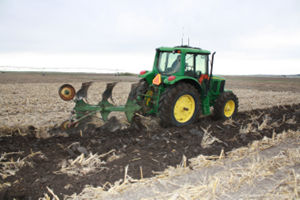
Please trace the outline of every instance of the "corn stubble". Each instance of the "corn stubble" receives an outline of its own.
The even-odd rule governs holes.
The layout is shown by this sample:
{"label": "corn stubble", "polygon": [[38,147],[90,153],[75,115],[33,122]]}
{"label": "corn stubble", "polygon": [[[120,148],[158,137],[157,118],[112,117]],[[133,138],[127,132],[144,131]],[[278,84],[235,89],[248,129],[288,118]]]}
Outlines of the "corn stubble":
{"label": "corn stubble", "polygon": [[[225,156],[223,152],[218,156],[207,156],[201,155],[190,160],[190,168],[185,166],[186,159],[183,157],[181,164],[176,167],[170,167],[156,176],[152,178],[134,180],[128,177],[126,169],[124,181],[121,180],[111,185],[107,192],[104,187],[97,187],[87,186],[79,195],[75,194],[65,199],[99,199],[130,198],[130,193],[137,195],[139,191],[144,191],[150,195],[142,198],[146,200],[157,199],[175,199],[179,200],[184,199],[279,199],[298,199],[300,195],[300,177],[299,170],[295,171],[295,167],[300,165],[300,131],[288,131],[277,135],[272,138],[264,138],[263,140],[254,142],[247,147],[243,147],[230,152]],[[187,177],[192,177],[198,175],[198,181],[187,181]],[[284,148],[287,143],[294,144],[293,148]]]}
{"label": "corn stubble", "polygon": [[[25,84],[0,84],[0,127],[19,127],[31,125],[35,127],[47,127],[56,125],[67,119],[74,105],[72,103],[63,101],[59,97],[57,92],[62,83],[41,83],[37,84],[31,83]],[[284,92],[264,91],[244,89],[236,89],[234,93],[239,97],[240,105],[239,111],[243,111],[288,104],[295,101],[295,99],[300,99],[300,93],[295,93],[288,91]],[[121,105],[126,103],[126,100],[130,90],[131,82],[123,82],[118,84],[113,91],[112,97],[116,105]],[[88,95],[88,100],[90,104],[97,103],[101,100],[101,93],[105,90],[106,82],[96,82],[89,88]],[[112,113],[112,116],[117,116],[122,121],[124,121],[124,115],[119,113]],[[79,83],[70,83],[78,90],[82,84]]]}

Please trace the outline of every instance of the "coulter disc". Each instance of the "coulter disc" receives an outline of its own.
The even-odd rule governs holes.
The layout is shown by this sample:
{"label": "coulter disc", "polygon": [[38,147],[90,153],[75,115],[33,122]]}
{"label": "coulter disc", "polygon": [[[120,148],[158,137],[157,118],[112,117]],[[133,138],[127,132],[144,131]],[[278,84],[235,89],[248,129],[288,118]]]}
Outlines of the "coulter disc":
{"label": "coulter disc", "polygon": [[60,87],[58,92],[60,97],[64,100],[67,101],[69,101],[73,99],[76,93],[76,92],[73,86],[69,84],[65,84]]}

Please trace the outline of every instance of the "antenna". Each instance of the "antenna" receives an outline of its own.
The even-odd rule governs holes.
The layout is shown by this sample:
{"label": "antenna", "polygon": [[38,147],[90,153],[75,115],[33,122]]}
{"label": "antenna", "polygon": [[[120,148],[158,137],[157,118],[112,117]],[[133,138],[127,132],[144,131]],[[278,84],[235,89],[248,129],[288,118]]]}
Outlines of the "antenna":
{"label": "antenna", "polygon": [[181,46],[183,46],[183,42],[184,34],[184,27],[182,27],[182,35],[181,42]]}
{"label": "antenna", "polygon": [[188,38],[188,47],[189,45],[189,36]]}

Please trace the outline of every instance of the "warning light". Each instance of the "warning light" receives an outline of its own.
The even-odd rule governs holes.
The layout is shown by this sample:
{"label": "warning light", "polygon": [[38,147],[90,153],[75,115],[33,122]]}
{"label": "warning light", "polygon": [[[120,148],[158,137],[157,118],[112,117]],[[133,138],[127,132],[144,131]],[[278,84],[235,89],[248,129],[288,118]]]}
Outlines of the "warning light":
{"label": "warning light", "polygon": [[140,75],[142,75],[146,73],[148,71],[144,70],[140,72]]}
{"label": "warning light", "polygon": [[172,76],[174,75],[170,76],[169,76],[167,80],[170,81],[171,81],[175,80],[176,76]]}

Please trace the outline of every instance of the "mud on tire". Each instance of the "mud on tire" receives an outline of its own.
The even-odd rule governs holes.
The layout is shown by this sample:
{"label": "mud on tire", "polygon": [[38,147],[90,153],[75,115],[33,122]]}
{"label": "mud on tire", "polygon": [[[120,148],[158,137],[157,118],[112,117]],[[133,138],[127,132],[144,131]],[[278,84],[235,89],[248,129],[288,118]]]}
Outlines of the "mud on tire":
{"label": "mud on tire", "polygon": [[[163,93],[160,98],[159,105],[159,110],[160,124],[162,127],[175,126],[179,127],[187,125],[192,123],[197,119],[199,115],[200,105],[200,95],[198,91],[195,87],[190,84],[186,83],[178,83],[178,84],[168,87]],[[174,109],[175,105],[179,98],[184,96],[185,95],[186,95],[190,97],[194,100],[195,105],[194,112],[193,112],[191,117],[187,121],[183,122],[178,121],[174,115]]]}
{"label": "mud on tire", "polygon": [[[214,108],[214,118],[217,119],[225,119],[230,118],[235,116],[238,111],[239,103],[238,99],[234,93],[232,92],[222,92],[224,93],[220,94],[215,103]],[[226,111],[227,109],[227,113]],[[230,107],[227,107],[228,106]]]}

